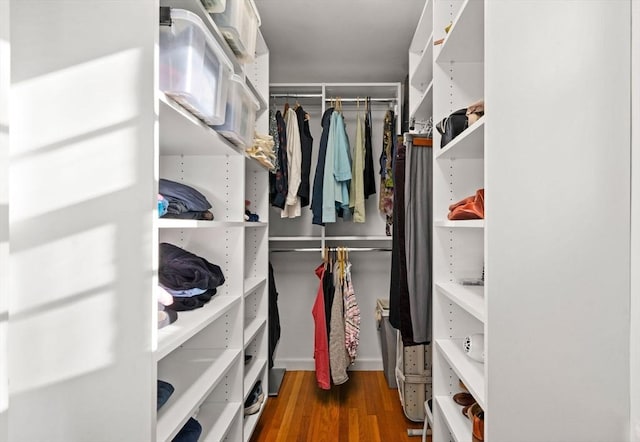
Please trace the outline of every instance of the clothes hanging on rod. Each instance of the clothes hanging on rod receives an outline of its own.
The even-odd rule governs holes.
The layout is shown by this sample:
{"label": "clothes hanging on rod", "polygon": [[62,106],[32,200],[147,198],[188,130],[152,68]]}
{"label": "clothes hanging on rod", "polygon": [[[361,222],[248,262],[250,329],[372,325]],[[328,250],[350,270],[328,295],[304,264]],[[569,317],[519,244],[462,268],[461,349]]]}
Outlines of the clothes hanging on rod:
{"label": "clothes hanging on rod", "polygon": [[405,346],[414,345],[410,303],[407,282],[406,250],[405,237],[405,161],[406,147],[401,142],[397,147],[394,163],[394,176],[395,182],[393,204],[392,247],[389,305],[389,322],[396,329],[400,331],[400,335]]}
{"label": "clothes hanging on rod", "polygon": [[319,387],[326,390],[330,389],[331,385],[339,385],[345,383],[348,379],[347,369],[355,361],[359,339],[360,313],[351,279],[351,266],[346,248],[329,248],[323,251],[323,263],[316,268],[315,272],[320,280],[312,312],[315,326],[314,339],[314,355],[316,370],[316,379]]}
{"label": "clothes hanging on rod", "polygon": [[433,155],[431,147],[417,147],[412,142],[416,135],[405,135],[405,145],[398,144],[395,158],[394,171],[395,182],[393,208],[393,227],[389,322],[400,331],[404,345],[427,344],[431,342],[432,256],[432,234],[430,226],[432,225],[432,167]]}
{"label": "clothes hanging on rod", "polygon": [[371,108],[370,103],[372,98],[368,97],[366,99],[366,111],[364,125],[365,147],[365,162],[363,175],[364,189],[364,195],[365,199],[372,195],[376,194],[375,174],[373,158],[372,135],[372,131],[371,127],[372,123]]}
{"label": "clothes hanging on rod", "polygon": [[278,305],[278,297],[279,295],[276,286],[274,272],[271,262],[269,260],[268,267],[268,291],[269,289],[268,298],[268,347],[268,368],[271,369],[274,365],[274,355],[276,347],[280,339],[281,331],[280,319]]}
{"label": "clothes hanging on rod", "polygon": [[351,164],[349,140],[346,131],[339,99],[336,103],[336,108],[331,117],[324,170],[323,189],[322,223],[336,222],[336,216],[345,218],[350,214],[349,207],[349,183],[351,179]]}
{"label": "clothes hanging on rod", "polygon": [[428,147],[416,147],[411,141],[407,143],[405,193],[406,230],[405,234],[407,273],[407,282],[410,300],[413,335],[413,340],[417,343],[430,343],[432,336],[431,318],[432,314],[432,229],[424,227],[433,225],[432,201],[433,185],[433,149]]}
{"label": "clothes hanging on rod", "polygon": [[325,165],[330,123],[334,108],[330,106],[323,114],[321,121],[322,131],[314,179],[311,205],[312,215],[312,224],[319,225],[325,226],[322,220],[323,194],[323,185]]}
{"label": "clothes hanging on rod", "polygon": [[300,204],[302,208],[309,206],[310,202],[310,184],[309,180],[311,167],[313,138],[310,131],[309,122],[310,118],[301,105],[297,104],[295,110],[299,131],[301,151],[301,179],[297,194],[300,199]]}
{"label": "clothes hanging on rod", "polygon": [[[297,101],[294,107],[290,107],[287,99],[284,106],[284,117],[279,110],[270,111],[270,135],[277,141],[276,154],[277,165],[272,171],[269,183],[270,187],[270,205],[281,209],[281,218],[295,218],[301,216],[301,208],[309,205],[310,197],[310,187],[309,178],[311,163],[313,138],[309,126],[309,116]],[[275,114],[272,121],[271,113]]]}
{"label": "clothes hanging on rod", "polygon": [[301,175],[302,153],[300,139],[300,133],[297,116],[294,110],[289,106],[285,112],[286,142],[286,147],[288,166],[288,190],[284,208],[281,213],[281,218],[295,218],[301,216],[301,203],[298,195],[298,191],[301,181]]}
{"label": "clothes hanging on rod", "polygon": [[364,183],[365,140],[364,139],[364,122],[361,116],[359,102],[356,118],[356,135],[355,144],[353,148],[352,160],[352,175],[349,199],[349,207],[352,212],[353,218],[353,222],[360,223],[364,223],[366,218],[365,210]]}

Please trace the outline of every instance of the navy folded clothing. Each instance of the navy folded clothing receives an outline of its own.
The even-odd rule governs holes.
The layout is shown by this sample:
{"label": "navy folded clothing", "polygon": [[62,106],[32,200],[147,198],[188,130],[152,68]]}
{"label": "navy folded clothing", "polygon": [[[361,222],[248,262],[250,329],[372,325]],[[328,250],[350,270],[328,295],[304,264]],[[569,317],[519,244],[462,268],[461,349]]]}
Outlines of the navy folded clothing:
{"label": "navy folded clothing", "polygon": [[202,427],[200,423],[193,418],[189,418],[189,419],[178,433],[171,442],[197,442],[202,432]]}
{"label": "navy folded clothing", "polygon": [[213,289],[223,284],[225,280],[223,273],[220,267],[211,263],[205,259],[172,244],[168,243],[161,243],[159,246],[159,269],[158,273],[160,284],[165,287],[175,290],[185,290],[194,288],[207,289]]}
{"label": "navy folded clothing", "polygon": [[159,193],[169,202],[168,213],[178,214],[185,212],[202,212],[206,211],[212,207],[204,195],[195,189],[187,185],[165,179],[159,179]]}
{"label": "navy folded clothing", "polygon": [[158,379],[157,384],[157,410],[159,410],[167,401],[174,391],[174,387],[169,383]]}

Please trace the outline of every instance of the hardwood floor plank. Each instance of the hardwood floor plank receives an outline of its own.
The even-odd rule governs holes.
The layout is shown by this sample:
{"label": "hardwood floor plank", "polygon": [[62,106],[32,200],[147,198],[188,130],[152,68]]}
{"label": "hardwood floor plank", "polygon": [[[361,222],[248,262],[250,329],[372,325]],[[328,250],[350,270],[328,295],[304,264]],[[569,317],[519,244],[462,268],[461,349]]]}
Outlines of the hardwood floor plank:
{"label": "hardwood floor plank", "polygon": [[269,397],[250,442],[415,442],[420,442],[420,437],[408,437],[407,428],[422,428],[422,423],[412,422],[405,417],[399,398],[397,389],[389,389],[383,371],[349,371],[350,378],[344,385],[334,386],[329,391],[321,390],[317,385],[314,371],[286,371],[278,397]]}

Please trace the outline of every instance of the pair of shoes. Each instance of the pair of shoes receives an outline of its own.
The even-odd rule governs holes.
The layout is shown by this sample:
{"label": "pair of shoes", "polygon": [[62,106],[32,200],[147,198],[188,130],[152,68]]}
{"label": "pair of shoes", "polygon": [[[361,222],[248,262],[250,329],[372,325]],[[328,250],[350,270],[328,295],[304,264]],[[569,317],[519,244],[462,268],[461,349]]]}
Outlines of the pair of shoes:
{"label": "pair of shoes", "polygon": [[258,380],[254,386],[251,392],[247,398],[244,405],[244,416],[249,415],[257,413],[260,409],[261,405],[264,400],[264,395],[261,384],[261,380]]}

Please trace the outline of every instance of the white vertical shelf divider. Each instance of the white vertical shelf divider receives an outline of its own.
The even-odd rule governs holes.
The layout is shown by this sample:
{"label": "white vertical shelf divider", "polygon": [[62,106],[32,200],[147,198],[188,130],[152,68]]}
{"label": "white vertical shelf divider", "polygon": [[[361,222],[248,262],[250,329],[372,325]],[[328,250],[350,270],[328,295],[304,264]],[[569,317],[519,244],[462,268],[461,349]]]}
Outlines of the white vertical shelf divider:
{"label": "white vertical shelf divider", "polygon": [[9,2],[0,2],[0,440],[8,440],[8,413],[9,399],[7,334],[9,313],[8,304],[9,287],[8,283],[9,273],[9,135],[9,100],[10,78],[10,39]]}

